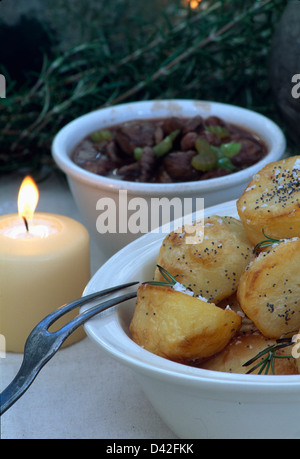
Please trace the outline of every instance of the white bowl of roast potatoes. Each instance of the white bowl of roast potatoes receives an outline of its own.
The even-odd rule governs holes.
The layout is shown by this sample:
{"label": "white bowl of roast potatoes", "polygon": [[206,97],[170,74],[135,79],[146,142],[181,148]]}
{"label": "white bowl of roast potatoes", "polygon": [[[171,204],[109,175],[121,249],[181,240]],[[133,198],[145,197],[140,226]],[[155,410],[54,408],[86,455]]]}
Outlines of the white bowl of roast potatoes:
{"label": "white bowl of roast potatoes", "polygon": [[85,294],[126,282],[137,281],[137,298],[112,309],[88,322],[84,328],[90,338],[113,357],[132,368],[145,394],[163,420],[179,438],[201,439],[226,438],[230,439],[281,438],[300,438],[299,416],[300,402],[300,156],[295,156],[268,164],[254,176],[239,199],[206,209],[203,223],[195,222],[194,242],[187,242],[188,231],[182,226],[166,235],[163,231],[145,235],[125,247],[103,265],[88,284]]}

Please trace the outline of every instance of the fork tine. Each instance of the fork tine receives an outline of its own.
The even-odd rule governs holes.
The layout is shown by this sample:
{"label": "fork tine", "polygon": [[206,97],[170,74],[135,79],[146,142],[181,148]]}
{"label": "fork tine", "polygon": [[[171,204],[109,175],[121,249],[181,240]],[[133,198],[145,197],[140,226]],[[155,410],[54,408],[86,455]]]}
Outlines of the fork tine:
{"label": "fork tine", "polygon": [[61,340],[63,341],[80,326],[93,317],[98,314],[110,308],[137,296],[137,291],[131,292],[118,297],[115,297],[99,304],[93,307],[88,309],[82,313],[77,316],[61,328],[55,333],[59,334]]}
{"label": "fork tine", "polygon": [[77,299],[73,301],[58,308],[45,317],[40,323],[41,326],[48,328],[57,320],[64,315],[76,308],[81,307],[86,304],[94,300],[96,300],[107,295],[117,291],[137,284],[139,282],[131,282],[129,283],[123,284],[116,286],[100,291],[93,293]]}

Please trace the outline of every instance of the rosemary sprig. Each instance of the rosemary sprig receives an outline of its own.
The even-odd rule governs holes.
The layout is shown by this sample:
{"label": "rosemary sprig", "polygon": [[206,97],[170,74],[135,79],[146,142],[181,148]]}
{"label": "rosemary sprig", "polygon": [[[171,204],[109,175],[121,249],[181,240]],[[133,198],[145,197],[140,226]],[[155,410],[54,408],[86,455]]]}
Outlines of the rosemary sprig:
{"label": "rosemary sprig", "polygon": [[267,239],[263,240],[257,244],[256,245],[253,250],[254,253],[256,253],[263,248],[271,246],[276,243],[279,243],[284,240],[282,239],[277,239],[266,235],[263,228],[262,232],[263,234],[266,238]]}
{"label": "rosemary sprig", "polygon": [[276,344],[274,344],[264,349],[251,359],[242,365],[246,367],[254,364],[257,360],[262,358],[262,360],[257,363],[251,368],[247,371],[246,375],[252,373],[259,368],[258,374],[263,374],[267,375],[271,367],[273,376],[275,373],[275,360],[281,358],[287,359],[292,358],[292,355],[278,355],[277,352],[281,349],[291,346],[293,343],[292,338],[281,338],[276,340]]}
{"label": "rosemary sprig", "polygon": [[158,268],[160,272],[166,281],[150,281],[144,282],[145,284],[163,286],[172,287],[178,282],[175,277],[170,274],[167,270],[159,265],[157,265]]}

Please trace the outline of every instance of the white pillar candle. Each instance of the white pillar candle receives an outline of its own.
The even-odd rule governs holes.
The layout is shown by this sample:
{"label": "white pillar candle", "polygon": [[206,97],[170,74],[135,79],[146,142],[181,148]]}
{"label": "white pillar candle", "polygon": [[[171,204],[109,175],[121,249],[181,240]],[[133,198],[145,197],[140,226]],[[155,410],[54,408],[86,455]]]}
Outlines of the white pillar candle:
{"label": "white pillar candle", "polygon": [[[27,221],[28,230],[22,216],[15,214],[0,216],[0,334],[4,337],[6,345],[6,351],[17,352],[23,352],[26,338],[37,323],[56,308],[81,296],[90,276],[89,236],[85,227],[75,220],[61,215],[46,213],[37,213]],[[85,336],[82,327],[67,339],[66,344],[72,344]],[[59,321],[60,326],[79,312],[75,311]]]}

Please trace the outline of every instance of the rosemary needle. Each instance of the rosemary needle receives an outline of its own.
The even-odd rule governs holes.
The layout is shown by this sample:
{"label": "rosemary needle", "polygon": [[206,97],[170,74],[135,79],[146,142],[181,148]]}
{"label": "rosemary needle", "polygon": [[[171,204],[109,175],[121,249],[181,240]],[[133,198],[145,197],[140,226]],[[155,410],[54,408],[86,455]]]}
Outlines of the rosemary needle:
{"label": "rosemary needle", "polygon": [[254,247],[253,252],[255,253],[261,249],[266,247],[271,246],[274,244],[277,244],[284,240],[282,239],[273,238],[271,237],[266,235],[263,228],[262,232],[266,239],[260,242]]}
{"label": "rosemary needle", "polygon": [[146,284],[153,285],[166,286],[171,287],[175,285],[178,282],[175,277],[170,274],[167,270],[159,265],[157,265],[158,268],[160,272],[166,281],[165,282],[161,281],[153,281],[143,282]]}
{"label": "rosemary needle", "polygon": [[293,343],[292,338],[281,338],[276,341],[276,343],[264,349],[251,359],[243,364],[244,367],[249,366],[255,363],[260,358],[265,357],[257,363],[252,367],[250,369],[246,374],[252,373],[260,367],[258,374],[262,374],[264,372],[266,376],[269,372],[271,366],[273,376],[275,373],[275,360],[283,358],[288,359],[293,357],[290,355],[278,355],[277,353],[280,349],[291,346]]}

